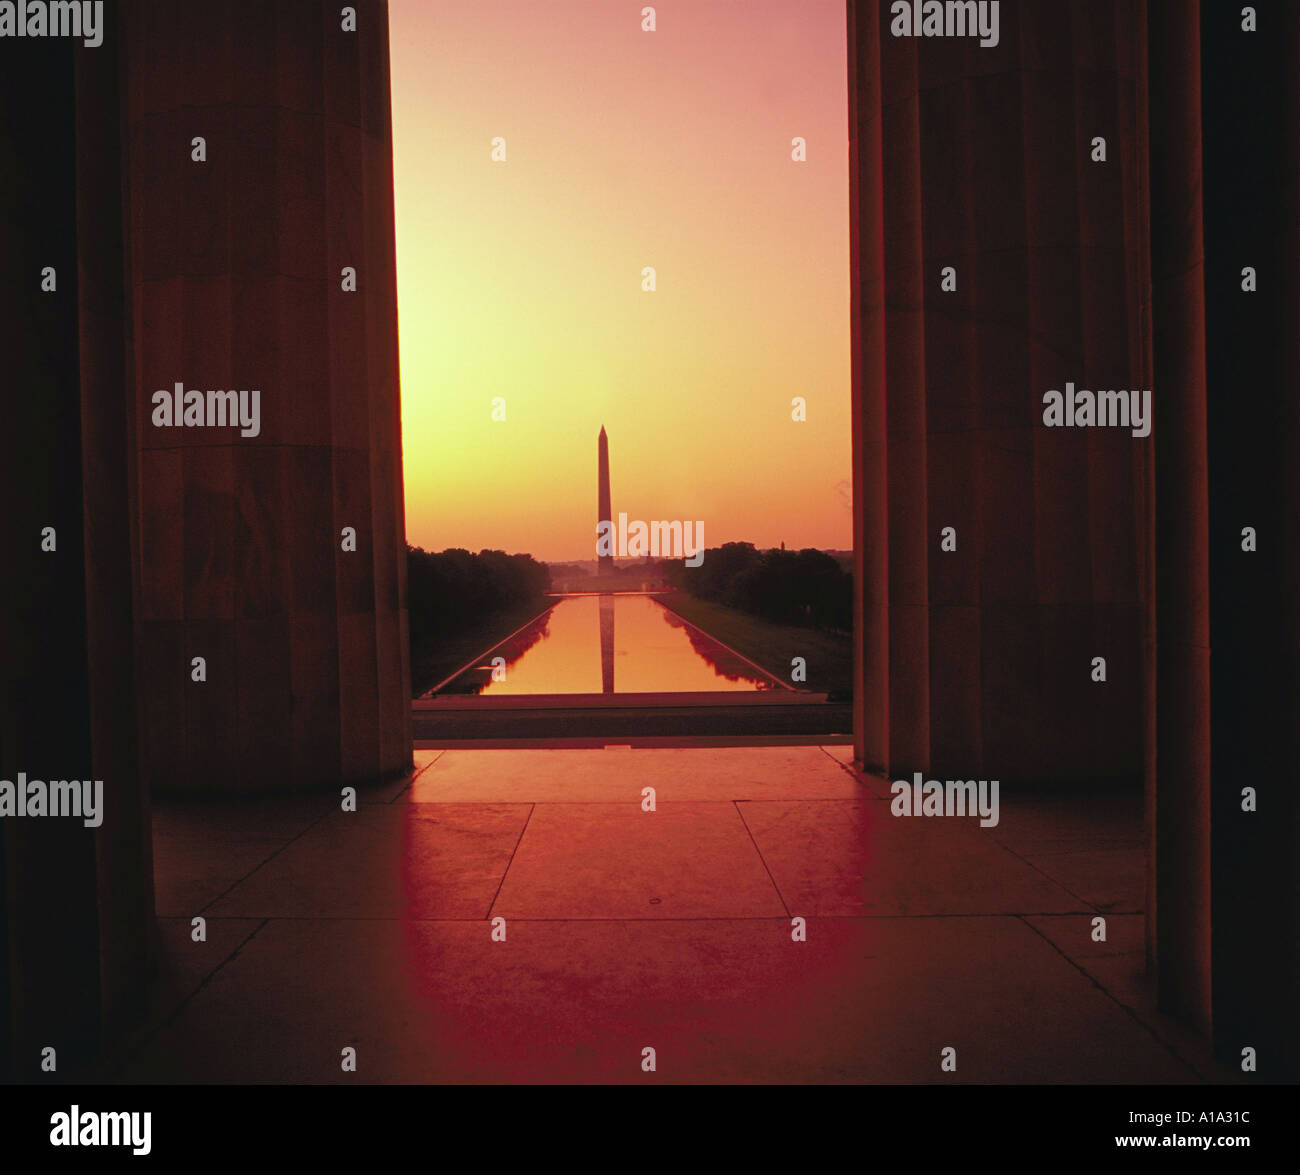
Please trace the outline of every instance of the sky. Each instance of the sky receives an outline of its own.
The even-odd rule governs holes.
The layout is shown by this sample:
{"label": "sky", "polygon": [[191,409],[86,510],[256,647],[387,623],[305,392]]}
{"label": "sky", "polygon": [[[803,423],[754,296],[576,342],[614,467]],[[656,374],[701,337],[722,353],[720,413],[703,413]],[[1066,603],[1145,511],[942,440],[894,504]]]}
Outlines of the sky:
{"label": "sky", "polygon": [[[744,540],[763,546],[851,548],[848,151],[844,0],[678,0],[654,5],[657,31],[642,31],[644,3],[607,0],[390,0],[390,23],[403,442],[407,541],[430,550],[498,548],[556,562],[596,556],[596,442],[602,424],[609,436],[613,512],[632,519],[703,521],[706,547]],[[806,398],[806,423],[791,420],[795,396]],[[806,139],[806,163],[791,160],[795,136]],[[655,268],[655,292],[642,291],[644,267]],[[505,162],[491,159],[496,137],[505,138]],[[504,420],[492,419],[496,397],[504,398]]]}

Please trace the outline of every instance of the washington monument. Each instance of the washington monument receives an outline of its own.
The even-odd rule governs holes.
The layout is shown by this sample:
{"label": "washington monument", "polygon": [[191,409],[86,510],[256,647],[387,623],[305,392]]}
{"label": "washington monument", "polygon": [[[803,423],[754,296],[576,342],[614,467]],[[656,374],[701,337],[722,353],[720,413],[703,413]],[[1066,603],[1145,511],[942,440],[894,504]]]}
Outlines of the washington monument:
{"label": "washington monument", "polygon": [[[598,525],[612,523],[609,469],[609,456],[607,435],[602,424],[598,438]],[[603,574],[613,569],[613,553],[598,556],[598,574]]]}

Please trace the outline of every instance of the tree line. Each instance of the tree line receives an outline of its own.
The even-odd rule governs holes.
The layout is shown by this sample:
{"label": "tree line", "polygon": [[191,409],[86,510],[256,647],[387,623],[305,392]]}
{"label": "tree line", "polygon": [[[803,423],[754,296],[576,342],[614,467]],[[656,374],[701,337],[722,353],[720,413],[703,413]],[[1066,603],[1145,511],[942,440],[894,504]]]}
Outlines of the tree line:
{"label": "tree line", "polygon": [[500,611],[540,601],[550,588],[550,569],[527,554],[508,554],[499,550],[483,550],[475,554],[463,549],[450,549],[437,553],[408,546],[408,594],[410,641],[413,652],[427,650],[441,638],[484,621]]}
{"label": "tree line", "polygon": [[741,610],[771,622],[851,632],[853,620],[852,575],[832,556],[818,549],[758,551],[751,543],[727,543],[720,547],[706,549],[701,566],[692,568],[676,561],[661,564],[667,581],[698,598]]}

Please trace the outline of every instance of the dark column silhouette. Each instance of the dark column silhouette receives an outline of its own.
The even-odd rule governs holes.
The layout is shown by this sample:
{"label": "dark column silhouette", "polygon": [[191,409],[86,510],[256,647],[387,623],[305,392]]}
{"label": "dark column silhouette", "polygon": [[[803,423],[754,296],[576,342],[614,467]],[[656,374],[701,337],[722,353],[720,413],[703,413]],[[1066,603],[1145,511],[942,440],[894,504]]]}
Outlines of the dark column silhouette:
{"label": "dark column silhouette", "polygon": [[[126,310],[119,136],[117,39],[110,36],[94,51],[65,40],[0,40],[0,107],[23,115],[7,120],[0,137],[0,315],[7,380],[5,460],[0,461],[0,543],[6,555],[0,626],[0,778],[103,780],[100,825],[90,829],[76,816],[7,816],[0,824],[0,1068],[21,1083],[77,1078],[145,990],[152,931],[153,895],[148,799],[137,768],[134,678],[130,484],[132,409],[126,371],[132,324]],[[41,1069],[46,1047],[54,1048],[55,1070]],[[54,289],[41,290],[42,270],[53,269]]]}
{"label": "dark column silhouette", "polygon": [[134,626],[140,569],[132,557],[138,519],[132,507],[137,458],[133,442],[136,417],[132,388],[133,322],[126,296],[131,281],[126,246],[126,192],[122,167],[121,66],[116,38],[104,44],[91,52],[74,50],[77,129],[78,352],[80,368],[87,643],[91,741],[96,778],[104,778],[106,813],[95,835],[100,933],[100,1003],[109,1034],[145,1000],[143,973],[152,951],[154,902],[151,816],[148,787],[139,760],[139,723],[149,719],[138,708]]}
{"label": "dark column silhouette", "polygon": [[[897,776],[915,769],[999,777],[1005,785],[1140,780],[1143,768],[1142,662],[1145,478],[1150,442],[1117,428],[1044,428],[1042,395],[1069,382],[1088,388],[1150,388],[1142,314],[1146,249],[1137,102],[1141,73],[1141,3],[1124,1],[1084,11],[1071,6],[1003,3],[1000,45],[983,49],[974,38],[922,39],[891,37],[889,5],[850,3],[856,226],[853,244],[855,451],[861,608],[858,754],[865,763]],[[1091,162],[1093,138],[1106,138],[1106,163]],[[1106,659],[1106,682],[1092,681],[1092,658]]]}
{"label": "dark column silhouette", "polygon": [[[276,5],[136,3],[125,8],[122,33],[133,64],[127,94],[135,315],[140,326],[135,371],[139,426],[140,699],[149,719],[143,752],[150,783],[165,791],[306,789],[372,779],[407,768],[411,743],[399,406],[387,11],[384,3],[356,3],[357,31],[343,31],[338,8],[296,0]],[[153,427],[150,396],[178,381],[188,388],[260,389],[261,435],[244,438],[231,429]],[[192,658],[206,658],[206,683],[191,681]],[[194,138],[206,140],[206,162],[192,159]],[[355,293],[344,289],[344,268],[355,269]],[[344,528],[355,531],[355,551],[345,548]]]}
{"label": "dark column silhouette", "polygon": [[[73,61],[68,46],[49,42],[30,44],[0,41],[0,78],[6,110],[26,110],[31,117],[7,121],[4,133],[5,158],[0,161],[0,213],[6,226],[23,226],[4,233],[3,275],[6,378],[18,393],[6,397],[8,458],[0,464],[5,509],[0,514],[6,561],[3,647],[5,694],[0,711],[0,778],[83,778],[91,769],[90,710],[78,339]],[[84,978],[97,972],[99,931],[96,901],[95,835],[78,820],[5,818],[0,824],[4,855],[6,979],[12,978],[7,1010],[15,1077],[38,1080],[43,1045],[54,1046],[68,1068],[98,1033],[99,1010]],[[55,270],[56,291],[39,294],[44,268]],[[56,551],[42,552],[42,531],[54,528]],[[60,925],[59,936],[48,935],[50,924]]]}
{"label": "dark column silhouette", "polygon": [[[1300,93],[1294,75],[1300,56],[1300,6],[1280,0],[1257,4],[1258,33],[1243,33],[1241,5],[1202,4],[1200,30],[1204,191],[1205,431],[1209,475],[1208,578],[1196,579],[1209,630],[1209,729],[1187,725],[1184,734],[1211,763],[1213,820],[1210,838],[1212,1001],[1216,1041],[1224,1060],[1239,1067],[1244,1047],[1257,1049],[1257,1081],[1300,1080],[1300,964],[1300,850],[1300,796],[1296,765],[1300,758],[1300,560],[1295,537],[1300,508],[1295,462],[1300,448],[1300,330],[1300,225]],[[1255,813],[1242,811],[1246,787],[1255,790]],[[1256,292],[1243,290],[1246,267],[1255,270]],[[1247,526],[1255,532],[1255,551],[1242,549]]]}
{"label": "dark column silhouette", "polygon": [[856,760],[883,768],[890,763],[891,686],[888,503],[887,499],[884,245],[884,211],[880,77],[880,31],[878,5],[849,2],[848,7],[849,128],[851,307],[854,557],[854,732]]}

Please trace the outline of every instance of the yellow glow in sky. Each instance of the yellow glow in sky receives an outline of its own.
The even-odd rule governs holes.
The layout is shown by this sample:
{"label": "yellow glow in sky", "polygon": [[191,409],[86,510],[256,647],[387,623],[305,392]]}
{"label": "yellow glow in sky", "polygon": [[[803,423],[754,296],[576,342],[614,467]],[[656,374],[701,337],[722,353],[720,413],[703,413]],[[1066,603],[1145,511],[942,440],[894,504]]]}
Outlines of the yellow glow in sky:
{"label": "yellow glow in sky", "polygon": [[[612,508],[634,519],[703,520],[706,546],[740,540],[767,546],[850,548],[849,245],[844,0],[692,0],[656,5],[658,30],[642,32],[641,4],[599,0],[395,0],[390,4],[401,381],[408,542],[428,548],[500,548],[554,560],[595,557],[596,436],[603,423],[610,437]],[[807,399],[807,423],[790,419],[795,395]],[[795,136],[806,139],[807,162],[791,159]],[[657,289],[643,292],[643,267],[654,267]],[[493,398],[505,399],[505,421],[493,421]],[[505,139],[506,161],[491,159],[497,137]]]}

